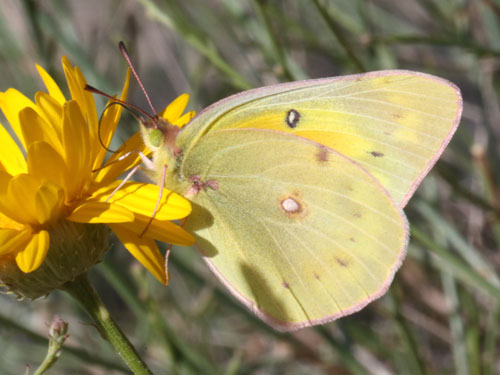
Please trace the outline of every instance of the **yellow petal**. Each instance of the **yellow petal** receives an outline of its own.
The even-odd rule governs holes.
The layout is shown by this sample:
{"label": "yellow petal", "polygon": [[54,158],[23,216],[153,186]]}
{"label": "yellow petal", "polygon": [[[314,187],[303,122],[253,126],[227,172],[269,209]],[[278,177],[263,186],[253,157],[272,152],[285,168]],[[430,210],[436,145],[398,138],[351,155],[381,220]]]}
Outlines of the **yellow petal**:
{"label": "yellow petal", "polygon": [[102,150],[102,146],[98,140],[98,120],[97,109],[94,98],[92,93],[84,89],[87,83],[85,78],[77,66],[74,69],[79,84],[82,90],[85,105],[81,106],[83,114],[87,121],[91,141],[90,145],[92,149],[91,160],[95,160],[98,154]]}
{"label": "yellow petal", "polygon": [[26,148],[25,140],[22,133],[21,128],[19,117],[19,113],[23,108],[29,107],[36,111],[36,105],[25,96],[18,91],[14,89],[9,89],[5,92],[0,92],[0,108],[3,112],[9,123],[19,139],[22,145]]}
{"label": "yellow petal", "polygon": [[196,114],[196,112],[194,111],[190,111],[182,116],[178,119],[173,122],[173,125],[180,127],[182,127],[189,123],[191,120]]}
{"label": "yellow petal", "polygon": [[45,179],[50,181],[60,187],[66,187],[66,179],[76,179],[75,175],[69,174],[63,159],[61,155],[49,144],[43,141],[36,141],[29,146],[27,155],[28,173],[40,180]]}
{"label": "yellow petal", "polygon": [[14,253],[19,251],[25,248],[30,241],[31,237],[31,231],[28,227],[21,230],[7,229],[0,229],[0,257],[10,253]]}
{"label": "yellow petal", "polygon": [[8,188],[9,184],[13,177],[6,172],[0,171],[0,228],[21,229],[25,226],[17,221],[13,220],[14,217],[17,217],[16,213],[20,208],[15,206],[15,202],[8,201]]}
{"label": "yellow petal", "polygon": [[172,123],[180,117],[187,105],[189,98],[189,94],[181,94],[166,107],[162,112],[160,116]]}
{"label": "yellow petal", "polygon": [[25,226],[13,220],[4,214],[0,212],[0,228],[9,229],[22,230]]}
{"label": "yellow petal", "polygon": [[10,135],[8,131],[0,124],[0,163],[3,167],[3,170],[7,172],[12,175],[14,175],[22,173],[26,173],[27,169],[26,162],[22,152],[14,140]]}
{"label": "yellow petal", "polygon": [[72,170],[72,179],[68,183],[67,190],[69,195],[73,196],[77,194],[85,183],[90,177],[91,156],[90,153],[91,151],[88,126],[81,112],[80,107],[76,101],[72,100],[65,103],[63,107],[63,141],[64,157],[68,170]]}
{"label": "yellow petal", "polygon": [[99,143],[96,136],[97,135],[98,121],[96,106],[92,95],[89,91],[83,90],[87,82],[77,67],[73,68],[66,57],[62,56],[62,62],[64,71],[71,94],[72,98],[77,101],[79,106],[88,126],[90,138],[90,145],[92,149],[87,151],[91,160],[94,160],[97,154],[98,148],[102,147]]}
{"label": "yellow petal", "polygon": [[36,67],[51,97],[52,97],[61,105],[65,102],[65,98],[61,91],[59,87],[52,78],[42,67],[37,64]]}
{"label": "yellow petal", "polygon": [[[123,106],[119,105],[109,105],[113,102],[111,100],[107,102],[106,110],[102,116],[100,124],[100,137],[103,143],[106,147],[110,144],[123,110]],[[103,161],[106,154],[106,149],[102,147],[99,150],[93,165],[93,169],[96,169],[100,167]],[[130,82],[130,70],[127,70],[125,82],[120,96],[120,100],[125,101],[127,96]]]}
{"label": "yellow petal", "polygon": [[62,215],[65,195],[62,188],[48,181],[44,181],[38,189],[35,196],[36,215],[39,223],[43,224],[56,221]]}
{"label": "yellow petal", "polygon": [[[121,226],[139,235],[143,235],[143,237],[157,240],[166,243],[184,246],[190,246],[194,244],[195,240],[193,236],[181,227],[168,220],[158,220],[154,219],[150,224],[150,217],[140,215],[136,215],[135,221],[132,223],[123,223]],[[147,231],[143,231],[147,226]]]}
{"label": "yellow petal", "polygon": [[44,92],[37,92],[35,95],[35,101],[38,107],[38,109],[41,115],[52,127],[57,135],[58,139],[61,140],[62,138],[62,105],[58,103],[55,99],[48,94]]}
{"label": "yellow petal", "polygon": [[[145,146],[141,133],[137,132],[124,143],[117,152],[112,155],[103,168],[99,171],[95,181],[100,185],[104,185],[110,183],[123,174],[123,172],[141,163],[141,160],[137,151],[140,151],[147,156],[152,152]],[[122,160],[118,161],[117,160],[125,155],[130,152],[131,152],[127,157]]]}
{"label": "yellow petal", "polygon": [[7,202],[7,196],[8,186],[12,177],[11,175],[4,171],[0,171],[0,212],[9,216],[10,208],[9,202]]}
{"label": "yellow petal", "polygon": [[19,114],[20,124],[25,142],[25,149],[29,149],[30,145],[34,142],[40,141],[44,141],[50,144],[53,148],[59,152],[62,152],[62,145],[59,137],[54,128],[46,121],[34,110],[28,107],[20,111]]}
{"label": "yellow petal", "polygon": [[[127,207],[130,211],[151,217],[160,194],[159,186],[152,184],[129,181],[122,186],[109,200],[109,202],[119,204],[124,207]],[[183,218],[189,215],[191,211],[191,206],[188,200],[177,194],[164,188],[162,195],[162,199],[155,216],[156,219],[163,220],[174,220]],[[118,180],[113,183],[94,192],[91,198],[101,201],[105,201],[113,192],[113,190],[122,182]]]}
{"label": "yellow petal", "polygon": [[[8,184],[12,178],[12,176],[8,173],[4,171],[0,171],[0,194],[6,193]],[[1,203],[1,199],[0,201]]]}
{"label": "yellow petal", "polygon": [[127,209],[118,205],[104,202],[90,201],[91,202],[86,202],[76,207],[66,219],[74,222],[87,223],[113,223],[132,222],[134,219],[134,214]]}
{"label": "yellow petal", "polygon": [[43,230],[38,233],[32,235],[31,239],[26,248],[17,253],[16,258],[16,262],[18,266],[23,272],[28,273],[33,271],[37,269],[45,259],[49,246],[50,241],[50,237],[48,231]]}
{"label": "yellow petal", "polygon": [[121,225],[113,224],[110,227],[118,238],[132,255],[149,271],[163,284],[166,284],[165,262],[153,239],[145,238],[141,238],[136,234],[125,229]]}
{"label": "yellow petal", "polygon": [[39,185],[39,180],[28,174],[21,174],[11,178],[8,185],[7,190],[3,204],[7,206],[8,211],[3,212],[12,219],[20,223],[27,223],[33,225],[37,225],[38,223],[36,211],[35,194]]}

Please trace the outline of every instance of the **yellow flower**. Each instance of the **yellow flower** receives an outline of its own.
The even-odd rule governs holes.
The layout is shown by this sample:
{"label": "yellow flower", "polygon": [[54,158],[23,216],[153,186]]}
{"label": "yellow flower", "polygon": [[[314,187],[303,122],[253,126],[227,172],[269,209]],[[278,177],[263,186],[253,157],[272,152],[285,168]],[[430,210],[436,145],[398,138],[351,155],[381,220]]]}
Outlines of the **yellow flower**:
{"label": "yellow flower", "polygon": [[[0,93],[0,107],[22,147],[20,149],[5,127],[0,127],[0,281],[12,290],[16,272],[25,278],[41,270],[46,263],[58,279],[54,288],[86,271],[91,265],[99,261],[107,247],[104,243],[107,224],[129,251],[162,283],[166,282],[165,264],[154,240],[183,245],[191,245],[194,241],[191,235],[170,221],[186,217],[191,209],[189,202],[177,194],[164,190],[161,204],[152,221],[151,217],[160,193],[156,185],[129,181],[117,189],[121,182],[116,178],[140,162],[137,152],[129,151],[146,150],[138,133],[133,136],[103,165],[106,152],[99,139],[108,147],[123,109],[117,105],[109,107],[99,123],[93,95],[83,89],[87,83],[78,68],[74,67],[63,57],[62,62],[72,99],[67,101],[57,85],[41,66],[36,67],[49,93],[37,92],[34,103],[15,89]],[[172,123],[182,124],[188,122],[192,114],[180,116],[188,99],[184,97],[163,111]],[[19,293],[33,297],[48,293],[45,287],[33,293],[25,288]],[[129,84],[128,74],[120,99],[125,99]],[[68,275],[61,278],[62,271],[68,271]],[[63,260],[60,250],[66,252]],[[184,105],[179,113],[179,103]],[[61,269],[55,273],[54,267]],[[99,246],[104,248],[96,251]]]}
{"label": "yellow flower", "polygon": [[181,128],[188,123],[194,117],[195,113],[194,111],[191,111],[183,115],[182,115],[187,105],[189,98],[189,94],[182,94],[179,96],[168,105],[166,107],[162,112],[160,112],[159,116],[166,120],[171,124],[177,126]]}

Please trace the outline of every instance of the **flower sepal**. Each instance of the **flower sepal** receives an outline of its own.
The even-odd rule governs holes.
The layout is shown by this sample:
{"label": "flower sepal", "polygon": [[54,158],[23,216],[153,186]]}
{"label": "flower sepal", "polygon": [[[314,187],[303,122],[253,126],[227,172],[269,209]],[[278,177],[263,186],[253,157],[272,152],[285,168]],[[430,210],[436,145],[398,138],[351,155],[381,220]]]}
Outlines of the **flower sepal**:
{"label": "flower sepal", "polygon": [[50,245],[43,263],[32,272],[26,273],[19,267],[14,256],[6,255],[0,262],[0,286],[8,293],[14,293],[19,298],[25,298],[34,299],[45,296],[55,289],[62,289],[65,283],[75,280],[79,276],[87,272],[89,268],[100,262],[109,248],[109,239],[110,231],[107,225],[101,224],[85,224],[68,221],[59,221],[56,225],[49,229]]}

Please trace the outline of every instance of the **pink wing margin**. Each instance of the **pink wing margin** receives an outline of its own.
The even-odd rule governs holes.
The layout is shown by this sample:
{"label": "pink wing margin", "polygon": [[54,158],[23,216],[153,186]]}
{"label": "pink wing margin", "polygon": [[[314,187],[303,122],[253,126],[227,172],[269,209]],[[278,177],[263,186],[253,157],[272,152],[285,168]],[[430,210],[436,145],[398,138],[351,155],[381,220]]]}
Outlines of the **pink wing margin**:
{"label": "pink wing margin", "polygon": [[[380,298],[386,293],[392,282],[396,273],[400,267],[406,255],[406,250],[409,239],[408,228],[407,233],[404,246],[397,260],[391,269],[388,277],[385,282],[379,290],[360,303],[337,313],[320,319],[295,323],[291,323],[279,320],[267,314],[258,308],[255,303],[247,299],[236,290],[232,286],[217,269],[207,256],[203,258],[209,268],[219,280],[230,292],[235,298],[249,309],[252,313],[276,330],[282,332],[290,332],[317,325],[321,325],[351,314],[355,313],[361,310],[370,303]],[[403,215],[407,228],[408,227],[407,218]],[[203,250],[199,248],[199,250],[203,255]]]}
{"label": "pink wing margin", "polygon": [[414,72],[413,75],[422,76],[449,86],[456,93],[457,107],[453,124],[438,150],[418,177],[411,185],[410,189],[404,197],[400,204],[400,208],[404,208],[417,189],[424,178],[429,172],[443,153],[457,129],[460,122],[463,109],[463,100],[460,89],[453,83],[440,77]]}

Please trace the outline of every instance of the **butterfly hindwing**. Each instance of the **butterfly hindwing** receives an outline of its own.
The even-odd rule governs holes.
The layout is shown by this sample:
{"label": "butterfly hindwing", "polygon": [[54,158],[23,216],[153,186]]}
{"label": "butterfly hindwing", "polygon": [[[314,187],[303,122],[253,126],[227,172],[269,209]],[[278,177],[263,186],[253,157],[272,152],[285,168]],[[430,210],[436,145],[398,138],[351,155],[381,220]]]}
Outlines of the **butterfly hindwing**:
{"label": "butterfly hindwing", "polygon": [[344,156],[315,142],[281,132],[255,129],[229,129],[208,132],[184,156],[180,173],[187,179],[198,181],[199,191],[192,197],[193,211],[186,224],[187,229],[194,232],[197,242],[211,267],[232,293],[258,315],[277,329],[288,330],[328,321],[356,311],[385,292],[404,256],[408,233],[406,217],[384,188],[364,169]]}

